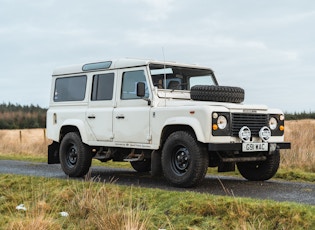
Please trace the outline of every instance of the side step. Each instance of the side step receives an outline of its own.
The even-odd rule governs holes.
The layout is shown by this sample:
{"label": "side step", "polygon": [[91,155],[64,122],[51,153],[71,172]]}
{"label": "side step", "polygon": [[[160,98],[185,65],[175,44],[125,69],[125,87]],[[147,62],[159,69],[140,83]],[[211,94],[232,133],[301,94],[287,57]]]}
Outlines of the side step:
{"label": "side step", "polygon": [[135,150],[131,150],[133,151],[127,156],[128,157],[124,159],[125,162],[129,162],[142,161],[144,160],[144,156],[145,157],[143,152],[140,154],[135,154]]}

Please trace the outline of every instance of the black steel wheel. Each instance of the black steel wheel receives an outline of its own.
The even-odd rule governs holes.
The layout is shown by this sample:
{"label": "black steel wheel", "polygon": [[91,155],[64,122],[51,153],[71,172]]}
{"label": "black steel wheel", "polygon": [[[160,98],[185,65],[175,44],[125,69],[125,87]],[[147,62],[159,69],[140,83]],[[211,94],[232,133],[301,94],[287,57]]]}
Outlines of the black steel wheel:
{"label": "black steel wheel", "polygon": [[178,146],[178,147],[175,151],[175,153],[171,155],[171,166],[173,171],[179,176],[184,174],[187,172],[190,165],[190,157],[191,159],[190,153],[186,147],[184,146]]}
{"label": "black steel wheel", "polygon": [[70,132],[65,135],[61,142],[60,147],[59,153],[61,166],[64,172],[71,177],[79,177],[84,176],[88,172],[91,165],[92,156],[89,150],[88,146],[81,142],[81,138],[79,134],[75,132]]}
{"label": "black steel wheel", "polygon": [[203,180],[207,170],[208,166],[208,155],[205,146],[198,142],[194,136],[188,132],[184,131],[176,131],[169,136],[166,141],[163,147],[161,161],[162,165],[162,169],[165,177],[172,185],[180,187],[190,187],[195,186]]}

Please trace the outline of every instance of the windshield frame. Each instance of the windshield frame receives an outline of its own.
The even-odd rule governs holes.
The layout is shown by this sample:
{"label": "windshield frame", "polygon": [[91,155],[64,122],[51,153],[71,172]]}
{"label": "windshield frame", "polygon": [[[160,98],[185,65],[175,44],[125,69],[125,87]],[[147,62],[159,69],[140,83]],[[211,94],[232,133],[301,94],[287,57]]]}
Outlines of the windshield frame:
{"label": "windshield frame", "polygon": [[[186,91],[190,91],[191,87],[198,84],[191,85],[191,80],[195,77],[203,78],[202,77],[210,78],[206,85],[219,85],[213,72],[210,68],[206,68],[195,66],[191,66],[179,65],[167,63],[149,63],[149,71],[151,79],[153,86],[158,88],[158,90],[169,90],[173,91],[175,90]],[[203,82],[199,85],[205,85]]]}

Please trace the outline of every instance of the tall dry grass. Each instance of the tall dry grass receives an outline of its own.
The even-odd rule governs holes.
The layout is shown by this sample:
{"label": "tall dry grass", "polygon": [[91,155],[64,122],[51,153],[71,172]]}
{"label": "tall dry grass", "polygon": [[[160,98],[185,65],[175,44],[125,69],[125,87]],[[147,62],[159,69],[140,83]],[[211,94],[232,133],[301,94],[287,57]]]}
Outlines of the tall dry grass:
{"label": "tall dry grass", "polygon": [[285,126],[285,140],[291,143],[291,149],[287,150],[281,151],[281,167],[289,169],[289,168],[296,169],[301,169],[308,172],[315,172],[315,120],[311,120],[307,119],[308,120],[286,121]]}
{"label": "tall dry grass", "polygon": [[[31,230],[40,229],[44,230],[67,229],[85,229],[89,230],[96,229],[109,230],[113,229],[136,230],[143,230],[148,229],[148,225],[150,220],[150,210],[146,210],[145,202],[133,199],[133,192],[131,186],[129,194],[115,186],[107,186],[107,184],[97,183],[92,180],[85,182],[79,183],[74,182],[62,188],[50,188],[52,194],[48,194],[45,188],[39,188],[35,185],[30,186],[31,197],[25,191],[25,196],[24,201],[27,208],[25,211],[21,211],[11,210],[12,214],[10,217],[8,225],[6,229],[11,230]],[[69,215],[62,217],[59,213],[64,210]]]}
{"label": "tall dry grass", "polygon": [[[286,121],[285,126],[285,140],[291,142],[291,150],[281,150],[281,168],[290,169],[300,169],[309,172],[315,172],[315,120],[298,120],[296,121]],[[45,129],[27,129],[23,130],[0,130],[0,154],[10,153],[28,155],[47,156],[47,145],[51,142],[45,138]]]}
{"label": "tall dry grass", "polygon": [[12,154],[34,155],[39,156],[47,156],[47,145],[51,143],[46,137],[46,129],[22,129],[20,130],[0,130],[0,153],[5,154],[5,153]]}

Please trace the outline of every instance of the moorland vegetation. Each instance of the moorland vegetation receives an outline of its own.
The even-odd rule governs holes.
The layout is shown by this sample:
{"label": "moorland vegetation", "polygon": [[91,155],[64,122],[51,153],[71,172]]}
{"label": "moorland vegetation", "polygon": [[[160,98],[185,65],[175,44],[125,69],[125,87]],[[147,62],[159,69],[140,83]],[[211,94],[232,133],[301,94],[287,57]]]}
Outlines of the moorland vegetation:
{"label": "moorland vegetation", "polygon": [[[98,183],[97,178],[86,178],[85,181],[56,179],[2,174],[0,178],[1,189],[0,194],[0,228],[25,230],[32,229],[245,229],[315,229],[314,206],[295,203],[268,201],[264,201],[253,199],[237,198],[233,196],[233,191],[226,191],[226,196],[218,196],[188,192],[174,192],[128,186],[118,186],[114,182]],[[40,122],[45,119],[46,110],[36,106],[23,106],[8,104],[0,106],[0,118],[7,122],[7,126],[0,127],[0,160],[8,159],[47,162],[47,146],[50,142],[45,135],[45,124]],[[281,162],[279,170],[273,179],[277,179],[315,183],[315,119],[300,119],[291,119],[285,122],[285,140],[291,142],[292,146],[290,150],[281,151]],[[23,204],[24,209],[20,210],[15,209]],[[311,118],[312,114],[308,114],[305,118]],[[21,122],[27,118],[29,123]],[[110,167],[110,163],[101,164]],[[120,167],[129,167],[125,164]],[[94,160],[92,164],[98,164]],[[60,215],[66,212],[66,216]],[[294,117],[298,117],[297,113]]]}

